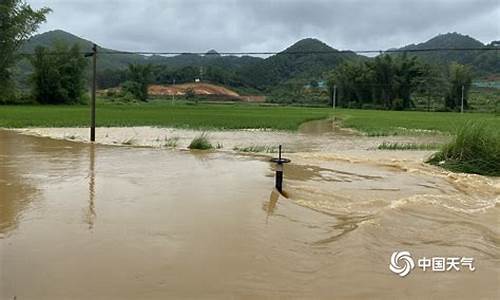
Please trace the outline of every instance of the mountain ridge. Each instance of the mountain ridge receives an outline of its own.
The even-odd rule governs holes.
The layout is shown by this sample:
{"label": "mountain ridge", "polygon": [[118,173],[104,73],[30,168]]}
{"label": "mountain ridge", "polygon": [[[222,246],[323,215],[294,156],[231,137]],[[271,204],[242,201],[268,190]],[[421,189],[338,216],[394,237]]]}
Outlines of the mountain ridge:
{"label": "mountain ridge", "polygon": [[[243,83],[256,87],[267,88],[292,81],[299,82],[306,82],[323,78],[325,74],[343,62],[350,60],[365,60],[370,58],[347,51],[340,51],[316,38],[305,38],[296,42],[277,54],[264,58],[252,56],[234,56],[220,55],[215,49],[208,50],[205,55],[183,54],[169,57],[158,55],[147,56],[143,55],[118,53],[110,55],[106,54],[101,55],[98,62],[98,71],[102,72],[106,70],[124,70],[132,63],[145,64],[149,63],[170,69],[178,69],[190,67],[212,67],[227,70],[242,79]],[[500,57],[499,51],[445,51],[435,52],[410,53],[419,57],[425,62],[444,66],[452,62],[457,62],[470,65],[479,75],[500,74]],[[424,42],[404,46],[400,48],[393,48],[399,50],[413,50],[435,48],[482,48],[487,46],[481,42],[469,36],[454,32],[437,35]],[[79,45],[84,52],[91,51],[93,42],[79,37],[71,33],[59,29],[42,33],[34,36],[23,45],[21,52],[32,52],[38,46],[50,47],[59,41]],[[26,61],[20,64],[21,74],[29,74],[31,66]],[[115,50],[99,46],[98,51],[117,52]]]}
{"label": "mountain ridge", "polygon": [[[500,74],[500,56],[499,51],[449,51],[411,53],[428,63],[443,65],[447,65],[454,62],[471,66],[475,72],[479,75],[496,74]],[[478,40],[466,35],[455,32],[440,34],[424,42],[417,44],[411,44],[396,49],[401,51],[408,50],[439,49],[452,49],[483,48],[492,46],[484,44]]]}

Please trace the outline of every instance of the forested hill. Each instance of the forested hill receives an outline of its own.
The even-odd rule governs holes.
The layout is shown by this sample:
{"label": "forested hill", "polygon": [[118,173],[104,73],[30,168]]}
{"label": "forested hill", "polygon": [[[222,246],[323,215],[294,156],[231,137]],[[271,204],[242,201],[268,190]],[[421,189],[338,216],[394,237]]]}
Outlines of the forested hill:
{"label": "forested hill", "polygon": [[[90,52],[93,46],[93,42],[86,40],[67,32],[60,30],[55,30],[36,35],[34,36],[23,45],[20,52],[27,53],[33,53],[34,49],[39,46],[46,47],[51,47],[59,43],[63,43],[71,45],[78,44],[83,52]],[[98,66],[100,70],[109,69],[126,69],[130,63],[142,63],[146,61],[146,57],[141,55],[115,54],[113,55],[104,55],[100,57]],[[98,51],[112,51],[114,50],[98,47]]]}
{"label": "forested hill", "polygon": [[324,43],[316,39],[308,38],[299,41],[282,52],[261,61],[254,65],[250,66],[242,71],[243,76],[249,80],[252,85],[265,87],[279,84],[291,79],[298,79],[307,78],[308,80],[320,78],[324,72],[331,71],[334,67],[347,60],[361,58],[361,57],[351,52],[340,52]]}
{"label": "forested hill", "polygon": [[[248,56],[233,56],[219,55],[215,50],[211,50],[205,55],[186,54],[168,57],[156,55],[150,56],[131,54],[100,55],[98,63],[99,80],[105,86],[117,84],[123,77],[123,72],[131,63],[148,64],[154,64],[158,83],[187,80],[191,81],[202,73],[206,75],[208,80],[236,86],[248,86],[263,90],[271,89],[279,85],[290,83],[301,85],[317,80],[326,80],[326,75],[342,62],[356,60],[367,60],[371,59],[351,52],[339,51],[316,39],[308,38],[299,41],[283,51],[266,59]],[[443,52],[431,52],[413,53],[429,63],[445,66],[454,61],[472,66],[478,75],[500,74],[500,51],[445,51]],[[437,36],[423,43],[409,45],[399,49],[404,50],[436,48],[472,48],[493,47],[495,44],[486,45],[470,37],[456,33],[450,33]],[[25,44],[21,51],[31,53],[38,46],[50,47],[60,42],[71,44],[77,43],[83,51],[90,51],[93,43],[67,32],[60,30],[56,30],[34,36]],[[30,65],[25,59],[19,66],[18,78],[20,82],[26,82],[31,69]],[[114,51],[106,48],[99,48],[99,51]]]}
{"label": "forested hill", "polygon": [[[171,68],[180,68],[190,66],[196,67],[214,65],[227,68],[239,67],[254,63],[261,60],[260,58],[244,56],[243,57],[229,56],[221,56],[216,54],[215,50],[210,50],[207,56],[187,54],[179,55],[171,57],[159,56],[147,56],[132,54],[112,54],[114,55],[103,54],[99,56],[98,70],[109,70],[126,69],[130,63],[135,63],[144,64],[148,63],[168,66]],[[91,51],[93,42],[86,40],[67,32],[60,30],[54,30],[34,36],[22,46],[21,52],[28,53],[32,53],[37,46],[50,47],[58,43],[64,43],[72,45],[76,43],[80,46],[82,51]],[[99,47],[98,50],[102,52],[115,52],[115,50]]]}
{"label": "forested hill", "polygon": [[[452,62],[456,62],[469,65],[480,75],[491,74],[500,74],[500,49],[497,51],[455,51],[429,52],[413,53],[428,63],[446,65]],[[418,44],[412,44],[398,49],[401,50],[415,50],[441,48],[474,48],[493,47],[493,44],[485,45],[481,42],[469,36],[456,33],[448,33],[439,35],[425,42]]]}
{"label": "forested hill", "polygon": [[[109,70],[122,70],[127,68],[129,63],[151,64],[166,68],[165,82],[170,80],[169,76],[173,72],[190,74],[204,66],[204,72],[221,73],[222,77],[231,79],[225,79],[233,82],[238,81],[243,85],[248,85],[264,89],[271,86],[290,80],[315,79],[320,79],[324,72],[329,71],[343,61],[361,57],[353,53],[341,53],[322,42],[316,39],[305,39],[296,43],[279,54],[264,59],[259,57],[243,56],[221,56],[214,50],[207,51],[207,55],[184,54],[170,57],[156,55],[150,56],[119,54],[109,55],[103,54],[99,57],[98,66],[98,71],[103,74],[112,74]],[[38,46],[50,47],[58,43],[77,44],[81,46],[82,51],[90,51],[93,43],[61,30],[56,30],[34,36],[25,44],[21,51],[31,53]],[[29,73],[30,67],[26,61],[20,65],[21,73]],[[99,48],[99,51],[115,51],[105,48]]]}

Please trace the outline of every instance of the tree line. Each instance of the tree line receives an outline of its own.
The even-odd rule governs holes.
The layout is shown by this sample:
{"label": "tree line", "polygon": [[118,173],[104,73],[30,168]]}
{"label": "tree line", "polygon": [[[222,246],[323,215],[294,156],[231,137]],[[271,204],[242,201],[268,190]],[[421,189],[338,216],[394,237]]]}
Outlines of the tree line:
{"label": "tree line", "polygon": [[367,107],[400,110],[410,109],[416,107],[412,97],[417,94],[426,97],[437,97],[444,100],[444,106],[449,109],[454,110],[461,106],[462,90],[464,97],[464,107],[468,107],[468,96],[472,81],[472,73],[469,67],[455,63],[450,64],[444,71],[440,66],[422,63],[416,56],[403,55],[384,55],[378,56],[372,60],[362,61],[348,61],[337,67],[330,75],[328,81],[328,87],[330,95],[330,105],[335,92],[337,106],[359,108]]}

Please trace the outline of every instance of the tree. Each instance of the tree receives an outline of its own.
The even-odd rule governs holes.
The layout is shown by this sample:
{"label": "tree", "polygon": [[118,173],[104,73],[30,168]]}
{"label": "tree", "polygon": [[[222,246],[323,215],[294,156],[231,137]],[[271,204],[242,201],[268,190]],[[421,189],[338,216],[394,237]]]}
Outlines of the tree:
{"label": "tree", "polygon": [[411,99],[411,95],[417,88],[421,78],[423,77],[425,73],[423,68],[423,64],[420,63],[415,56],[409,57],[404,52],[402,56],[397,56],[394,62],[395,75],[394,78],[394,91],[397,98],[402,100],[401,106],[395,109],[407,109],[415,106]]}
{"label": "tree", "polygon": [[106,89],[118,87],[121,84],[126,81],[127,76],[127,72],[126,70],[118,69],[104,69],[106,70],[98,71],[97,74],[97,86],[101,89]]}
{"label": "tree", "polygon": [[469,67],[461,64],[456,63],[452,63],[449,67],[448,77],[449,83],[449,87],[448,92],[445,98],[445,107],[452,109],[457,109],[461,107],[462,95],[462,90],[463,88],[464,102],[464,108],[468,108],[468,94],[471,86],[472,80],[472,75],[471,71]]}
{"label": "tree", "polygon": [[372,102],[372,86],[371,86],[373,75],[364,62],[347,62],[337,67],[328,81],[328,83],[330,94],[330,99],[333,99],[333,87],[337,85],[337,105],[347,107],[359,107],[368,102]]}
{"label": "tree", "polygon": [[70,47],[64,44],[58,44],[53,49],[49,49],[42,47],[37,47],[34,55],[31,60],[34,70],[31,78],[32,84],[32,92],[36,101],[43,104],[60,104],[64,103],[69,104],[81,102],[83,98],[85,87],[85,82],[84,75],[87,62],[84,57],[80,52],[80,47],[76,44]]}
{"label": "tree", "polygon": [[422,69],[423,75],[419,78],[417,83],[416,94],[425,100],[427,111],[431,111],[431,106],[432,108],[434,101],[441,104],[444,97],[447,92],[447,87],[448,83],[445,73],[444,75],[441,69],[441,66],[434,64],[429,64],[425,63],[427,64],[422,65]]}
{"label": "tree", "polygon": [[148,97],[148,88],[151,81],[152,69],[151,65],[130,64],[129,67],[128,77],[128,81],[122,85],[123,92],[132,94],[136,99],[143,101],[147,101]]}
{"label": "tree", "polygon": [[373,62],[368,63],[368,68],[372,70],[373,76],[373,80],[372,84],[374,87],[376,98],[381,98],[383,102],[384,108],[389,109],[393,109],[394,91],[394,76],[395,71],[392,56],[388,55],[384,55],[382,56],[377,56]]}
{"label": "tree", "polygon": [[34,56],[31,59],[31,63],[34,69],[34,71],[31,77],[32,89],[33,97],[40,103],[52,103],[58,99],[60,95],[61,85],[59,78],[59,72],[54,66],[53,57],[46,52],[48,52],[47,48],[41,47],[36,47]]}
{"label": "tree", "polygon": [[372,106],[382,106],[387,109],[407,109],[414,106],[411,98],[412,94],[416,91],[422,81],[422,77],[426,76],[425,68],[416,57],[408,57],[404,55],[394,57],[389,55],[378,56],[373,61],[359,62],[348,62],[344,63],[335,69],[328,81],[329,89],[331,94],[333,90],[333,86],[337,86],[337,103],[341,106],[355,107]]}
{"label": "tree", "polygon": [[19,0],[3,0],[0,4],[0,103],[5,102],[10,98],[14,96],[14,85],[12,81],[12,68],[20,57],[17,52],[21,46],[23,42],[27,40],[38,28],[38,26],[46,20],[46,16],[51,10],[47,8],[42,8],[38,10],[33,10],[25,1]]}

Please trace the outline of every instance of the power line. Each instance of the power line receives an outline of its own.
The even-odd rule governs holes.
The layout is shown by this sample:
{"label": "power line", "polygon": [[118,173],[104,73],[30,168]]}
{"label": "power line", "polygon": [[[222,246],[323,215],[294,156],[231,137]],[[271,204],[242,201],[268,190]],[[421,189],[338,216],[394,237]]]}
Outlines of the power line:
{"label": "power line", "polygon": [[[484,47],[480,48],[436,48],[414,49],[400,49],[378,50],[335,50],[313,51],[284,51],[278,52],[274,51],[254,52],[219,52],[215,53],[207,52],[188,52],[162,51],[158,52],[152,51],[114,51],[110,50],[104,51],[100,51],[99,54],[112,55],[156,55],[163,56],[186,55],[209,56],[243,56],[266,55],[298,55],[321,54],[373,54],[380,53],[378,54],[393,53],[411,53],[434,52],[458,52],[481,51],[499,51],[500,47]],[[44,54],[53,55],[61,55],[67,53],[59,52],[50,52]],[[20,55],[31,56],[36,54],[31,52],[29,53],[20,53]],[[82,54],[87,54],[91,52],[82,52]]]}
{"label": "power line", "polygon": [[314,51],[287,51],[275,52],[271,51],[263,52],[224,52],[214,53],[192,52],[146,52],[108,51],[101,51],[100,54],[128,54],[151,55],[202,55],[206,56],[215,55],[233,55],[237,56],[244,55],[275,55],[279,54],[292,55],[319,54],[352,54],[356,53],[360,54],[387,53],[428,52],[451,51],[487,51],[500,50],[500,48],[485,47],[483,48],[437,48],[415,49],[401,50],[403,49],[375,50],[358,50],[354,51],[350,50],[336,50]]}

